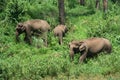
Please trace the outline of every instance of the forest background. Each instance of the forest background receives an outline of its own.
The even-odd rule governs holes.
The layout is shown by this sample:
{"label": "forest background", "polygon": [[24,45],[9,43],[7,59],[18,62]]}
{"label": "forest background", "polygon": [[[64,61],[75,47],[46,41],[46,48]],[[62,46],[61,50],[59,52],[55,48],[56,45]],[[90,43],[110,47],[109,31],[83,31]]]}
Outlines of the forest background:
{"label": "forest background", "polygon": [[[64,43],[63,45],[59,45],[56,38],[53,35],[52,29],[57,25],[59,24],[59,18],[58,1],[56,0],[0,0],[0,80],[78,80],[120,80],[120,46],[120,1],[118,0],[108,0],[108,6],[107,13],[103,13],[102,0],[100,0],[100,8],[98,9],[95,8],[95,0],[87,0],[85,1],[85,5],[80,5],[79,1],[77,0],[64,0],[65,14],[65,23],[67,26],[69,30],[65,37],[63,38]],[[89,38],[92,37],[103,37],[108,39],[111,41],[113,48],[112,53],[109,55],[100,54],[97,58],[87,60],[87,63],[79,64],[78,65],[78,60],[80,55],[78,54],[75,55],[75,60],[71,63],[69,57],[69,52],[68,43],[72,40],[80,40]],[[51,30],[49,34],[48,47],[46,47],[42,46],[43,42],[42,39],[38,39],[35,37],[33,37],[33,45],[31,46],[27,44],[23,41],[24,34],[20,36],[21,40],[21,42],[16,44],[15,39],[15,28],[17,23],[19,22],[23,22],[31,19],[42,19],[47,21],[51,26]],[[37,48],[36,45],[40,44],[42,48]]]}

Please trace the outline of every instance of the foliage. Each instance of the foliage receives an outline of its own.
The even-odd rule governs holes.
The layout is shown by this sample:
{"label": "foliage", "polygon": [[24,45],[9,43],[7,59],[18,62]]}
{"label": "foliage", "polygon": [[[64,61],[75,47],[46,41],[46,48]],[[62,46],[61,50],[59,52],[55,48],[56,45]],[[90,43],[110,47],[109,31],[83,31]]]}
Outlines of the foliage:
{"label": "foliage", "polygon": [[[88,78],[92,80],[97,79],[104,80],[102,79],[111,80],[119,80],[120,78],[119,73],[120,75],[120,64],[119,66],[120,60],[119,50],[120,38],[119,32],[120,20],[120,12],[118,3],[113,3],[111,1],[118,1],[120,0],[110,0],[109,4],[108,13],[106,14],[102,13],[102,8],[99,10],[95,10],[94,6],[95,4],[93,0],[86,0],[86,4],[85,6],[81,6],[80,7],[79,2],[71,0],[65,0],[66,20],[66,24],[69,30],[68,32],[63,39],[64,39],[64,43],[63,45],[59,45],[57,41],[57,38],[54,37],[52,30],[58,23],[58,5],[57,0],[5,0],[1,0],[2,4],[0,3],[0,37],[0,80],[38,80],[42,79],[49,80],[67,80],[72,79],[70,80],[82,79],[87,80]],[[75,60],[72,62],[70,62],[69,55],[69,50],[68,45],[70,41],[74,39],[77,40],[81,40],[90,37],[103,37],[107,38],[111,41],[113,49],[111,54],[107,55],[104,54],[104,53],[93,59],[87,59],[87,62],[82,64],[78,64],[78,60],[80,56],[79,54],[75,54]],[[20,43],[16,43],[15,40],[15,27],[17,23],[21,21],[25,21],[30,19],[34,19],[37,18],[43,19],[48,21],[52,28],[48,36],[48,47],[41,46],[43,43],[42,39],[38,39],[34,37],[32,38],[33,40],[33,45],[30,46],[23,41],[24,34],[20,36],[21,40],[20,39]],[[42,47],[38,48],[37,47],[38,45]]]}
{"label": "foliage", "polygon": [[7,3],[7,0],[0,0],[0,12],[4,11],[6,3]]}

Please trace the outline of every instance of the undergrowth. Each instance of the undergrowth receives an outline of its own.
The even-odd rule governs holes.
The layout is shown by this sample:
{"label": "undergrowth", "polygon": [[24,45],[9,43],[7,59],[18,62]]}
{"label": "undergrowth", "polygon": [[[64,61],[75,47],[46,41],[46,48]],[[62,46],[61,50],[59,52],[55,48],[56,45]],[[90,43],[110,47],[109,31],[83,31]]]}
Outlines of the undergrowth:
{"label": "undergrowth", "polygon": [[[80,79],[86,79],[86,77],[91,79],[91,76],[98,76],[97,79],[102,76],[104,80],[119,80],[120,76],[118,75],[120,72],[120,64],[119,66],[120,60],[119,50],[120,38],[119,31],[120,21],[120,17],[119,13],[120,13],[119,7],[117,4],[111,5],[112,3],[108,4],[110,5],[109,11],[108,9],[108,14],[104,14],[101,10],[95,10],[92,4],[94,4],[93,2],[87,1],[88,6],[79,6],[79,4],[75,5],[70,10],[69,6],[73,3],[67,3],[68,1],[65,2],[66,6],[65,5],[66,11],[66,24],[69,29],[69,30],[66,35],[63,39],[63,45],[59,45],[57,40],[53,35],[52,29],[49,34],[48,43],[48,47],[46,47],[42,46],[44,42],[40,39],[38,40],[37,38],[33,37],[33,45],[30,46],[23,41],[24,34],[19,37],[21,38],[20,43],[16,43],[15,40],[15,29],[16,23],[20,21],[24,21],[30,19],[39,18],[47,20],[53,29],[58,23],[58,12],[56,7],[57,5],[57,1],[53,0],[48,0],[51,2],[47,5],[47,9],[46,6],[46,2],[41,2],[40,0],[39,4],[33,2],[27,3],[27,0],[26,1],[16,2],[17,6],[20,6],[19,13],[20,14],[16,14],[17,18],[14,18],[13,14],[14,12],[15,15],[16,11],[14,11],[13,7],[7,7],[10,6],[15,6],[15,4],[11,3],[15,0],[10,0],[11,2],[7,4],[6,8],[0,15],[1,19],[0,26],[0,76],[0,80],[38,80],[43,79],[50,80],[65,80],[69,79],[73,80]],[[78,64],[78,60],[80,56],[79,54],[75,54],[75,60],[72,62],[70,62],[69,55],[69,50],[68,45],[71,40],[80,40],[89,38],[91,37],[103,37],[109,39],[112,44],[112,53],[108,55],[104,55],[104,53],[93,59],[88,59],[86,63],[80,64]],[[37,48],[37,45],[41,45],[41,48]],[[3,14],[5,10],[5,12],[7,14],[3,15]],[[19,5],[24,4],[23,6]],[[4,20],[5,15],[6,16],[6,17]],[[29,8],[27,7],[30,6]]]}

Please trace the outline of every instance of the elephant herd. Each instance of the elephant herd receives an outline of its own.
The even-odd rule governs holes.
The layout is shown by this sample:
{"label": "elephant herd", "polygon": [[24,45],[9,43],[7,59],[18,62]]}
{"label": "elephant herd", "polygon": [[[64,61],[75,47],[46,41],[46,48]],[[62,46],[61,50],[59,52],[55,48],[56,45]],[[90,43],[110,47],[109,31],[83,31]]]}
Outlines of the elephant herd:
{"label": "elephant herd", "polygon": [[[25,22],[21,23],[18,23],[16,27],[16,40],[18,43],[19,39],[19,35],[23,33],[25,33],[24,41],[29,44],[32,44],[32,39],[31,41],[32,37],[31,39],[32,35],[35,35],[40,36],[42,34],[43,35],[42,38],[44,42],[45,46],[47,46],[47,35],[49,30],[50,32],[50,25],[48,24],[49,23],[44,20],[36,19],[33,20],[29,20]],[[62,44],[62,39],[65,34],[67,31],[67,27],[64,25],[57,25],[59,26],[55,27],[53,31],[55,36],[58,37],[59,41],[59,44]]]}
{"label": "elephant herd", "polygon": [[[79,61],[80,63],[84,61],[87,57],[93,57],[97,55],[101,52],[111,53],[112,47],[112,46],[109,40],[108,40],[104,38],[89,38],[91,39],[80,40],[78,41],[74,40],[69,43],[69,51],[71,62],[74,58],[74,54],[77,53],[81,53],[81,55],[79,59]],[[48,40],[47,42],[47,35],[49,30],[50,32],[50,28],[51,30],[49,23],[44,20],[36,19],[32,19],[34,20],[30,20],[23,22],[18,23],[16,27],[16,41],[19,42],[19,35],[23,33],[25,33],[24,41],[29,44],[32,44],[32,35],[35,35],[40,36],[41,34],[43,35],[42,38],[44,42],[45,47],[46,46],[49,44],[47,44]],[[65,35],[65,34],[68,30],[66,26],[64,25],[60,25],[56,26],[53,30],[54,36],[58,37],[58,41],[60,45],[63,43],[63,38]]]}

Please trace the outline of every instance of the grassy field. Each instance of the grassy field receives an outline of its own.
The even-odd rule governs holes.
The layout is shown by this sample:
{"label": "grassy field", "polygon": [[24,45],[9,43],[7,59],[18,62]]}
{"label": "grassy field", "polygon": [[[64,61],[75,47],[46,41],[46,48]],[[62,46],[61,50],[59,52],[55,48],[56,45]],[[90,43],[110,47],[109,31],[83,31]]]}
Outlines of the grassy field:
{"label": "grassy field", "polygon": [[[21,42],[16,44],[15,39],[15,26],[17,25],[10,21],[9,20],[3,23],[1,23],[0,27],[0,80],[120,80],[120,48],[119,50],[120,44],[120,16],[119,12],[120,14],[119,6],[109,4],[111,5],[110,9],[106,15],[101,11],[93,10],[90,9],[86,7],[80,6],[78,6],[66,12],[66,24],[69,29],[68,33],[66,35],[63,40],[65,40],[64,41],[63,45],[58,45],[57,40],[53,35],[52,30],[49,34],[49,36],[48,47],[44,47],[42,39],[38,39],[34,37],[33,38],[33,45],[30,46],[23,41],[24,34],[20,36],[21,40]],[[78,61],[80,55],[78,54],[75,55],[75,60],[71,63],[69,57],[69,52],[68,43],[72,40],[80,40],[89,38],[91,37],[103,37],[109,39],[112,44],[112,53],[109,55],[101,54],[97,57],[93,59],[89,59],[88,58],[87,63],[79,64]],[[52,17],[52,18],[46,20],[50,23],[50,24],[53,29],[56,24],[57,24],[56,20],[57,19]],[[25,17],[22,17],[23,20],[29,19],[29,16]],[[37,44],[41,46],[41,48],[36,48]],[[32,6],[31,5],[32,10],[36,9]],[[52,9],[55,8],[56,7],[52,7]],[[49,6],[51,5],[46,5]]]}

